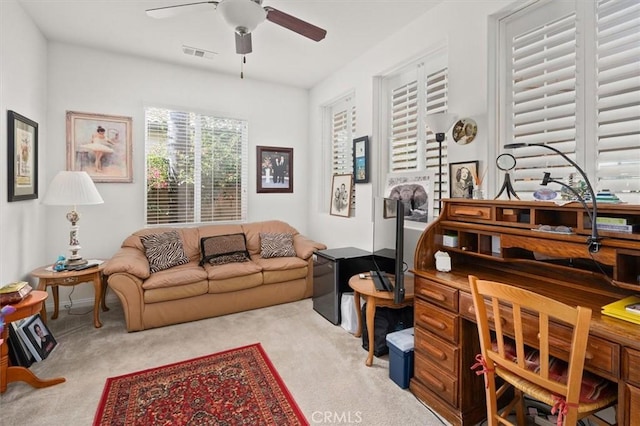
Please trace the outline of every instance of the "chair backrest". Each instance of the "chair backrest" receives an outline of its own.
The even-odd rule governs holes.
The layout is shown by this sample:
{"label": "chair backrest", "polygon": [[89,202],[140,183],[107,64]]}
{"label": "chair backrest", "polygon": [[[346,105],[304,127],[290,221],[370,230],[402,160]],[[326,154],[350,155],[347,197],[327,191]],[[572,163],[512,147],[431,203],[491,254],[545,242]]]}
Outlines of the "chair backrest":
{"label": "chair backrest", "polygon": [[[591,317],[591,309],[586,307],[573,307],[533,292],[524,289],[498,282],[480,280],[471,275],[469,279],[475,308],[482,353],[488,365],[496,365],[565,399],[569,406],[576,406],[579,400],[587,341]],[[565,385],[555,379],[553,372],[553,357],[549,352],[553,352],[568,363],[568,371]],[[539,349],[539,360],[526,359],[526,344]],[[531,371],[530,361],[539,363],[539,369]],[[496,345],[492,344],[491,329],[495,329],[495,339]],[[561,323],[566,327],[550,326],[550,322]],[[515,355],[513,351],[510,342],[515,342]]]}

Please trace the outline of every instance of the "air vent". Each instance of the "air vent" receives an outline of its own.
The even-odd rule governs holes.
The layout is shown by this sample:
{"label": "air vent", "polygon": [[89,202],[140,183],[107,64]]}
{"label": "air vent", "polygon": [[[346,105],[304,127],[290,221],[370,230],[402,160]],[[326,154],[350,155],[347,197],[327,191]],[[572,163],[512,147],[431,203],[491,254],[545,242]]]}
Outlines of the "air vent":
{"label": "air vent", "polygon": [[183,45],[182,48],[183,51],[186,55],[193,56],[201,58],[209,59],[213,59],[217,53],[217,52],[208,51],[200,48],[197,48],[189,46]]}

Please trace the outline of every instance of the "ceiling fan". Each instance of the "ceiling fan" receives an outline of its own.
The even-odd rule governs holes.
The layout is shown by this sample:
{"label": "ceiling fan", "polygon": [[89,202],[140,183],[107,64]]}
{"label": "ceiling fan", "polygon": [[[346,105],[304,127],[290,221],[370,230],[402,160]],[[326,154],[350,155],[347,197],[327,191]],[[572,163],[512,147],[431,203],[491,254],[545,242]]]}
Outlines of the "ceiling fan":
{"label": "ceiling fan", "polygon": [[236,53],[244,55],[252,52],[251,32],[265,19],[315,41],[321,41],[326,35],[326,30],[323,29],[269,6],[262,7],[262,0],[220,0],[216,1],[207,1],[170,6],[145,10],[148,16],[159,19],[170,17],[185,11],[192,11],[213,6],[235,30]]}

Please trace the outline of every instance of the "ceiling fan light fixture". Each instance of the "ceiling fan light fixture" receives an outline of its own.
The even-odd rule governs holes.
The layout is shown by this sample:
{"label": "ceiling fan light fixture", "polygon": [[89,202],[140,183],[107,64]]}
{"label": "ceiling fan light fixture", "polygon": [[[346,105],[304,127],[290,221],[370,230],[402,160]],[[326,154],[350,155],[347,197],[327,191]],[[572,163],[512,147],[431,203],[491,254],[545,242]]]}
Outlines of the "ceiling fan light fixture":
{"label": "ceiling fan light fixture", "polygon": [[227,23],[233,27],[237,31],[240,27],[244,29],[245,33],[250,33],[261,23],[266,19],[267,12],[263,9],[259,3],[251,0],[224,0],[218,4],[217,9],[221,14]]}

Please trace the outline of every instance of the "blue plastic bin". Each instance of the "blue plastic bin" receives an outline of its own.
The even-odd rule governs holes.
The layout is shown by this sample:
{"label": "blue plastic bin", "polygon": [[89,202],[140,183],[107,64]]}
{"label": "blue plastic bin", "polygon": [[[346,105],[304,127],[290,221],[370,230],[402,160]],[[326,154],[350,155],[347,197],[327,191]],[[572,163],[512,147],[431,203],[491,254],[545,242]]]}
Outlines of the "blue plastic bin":
{"label": "blue plastic bin", "polygon": [[389,350],[389,377],[399,386],[404,389],[408,388],[410,379],[413,375],[414,367],[414,328],[413,327],[387,334],[386,339]]}

